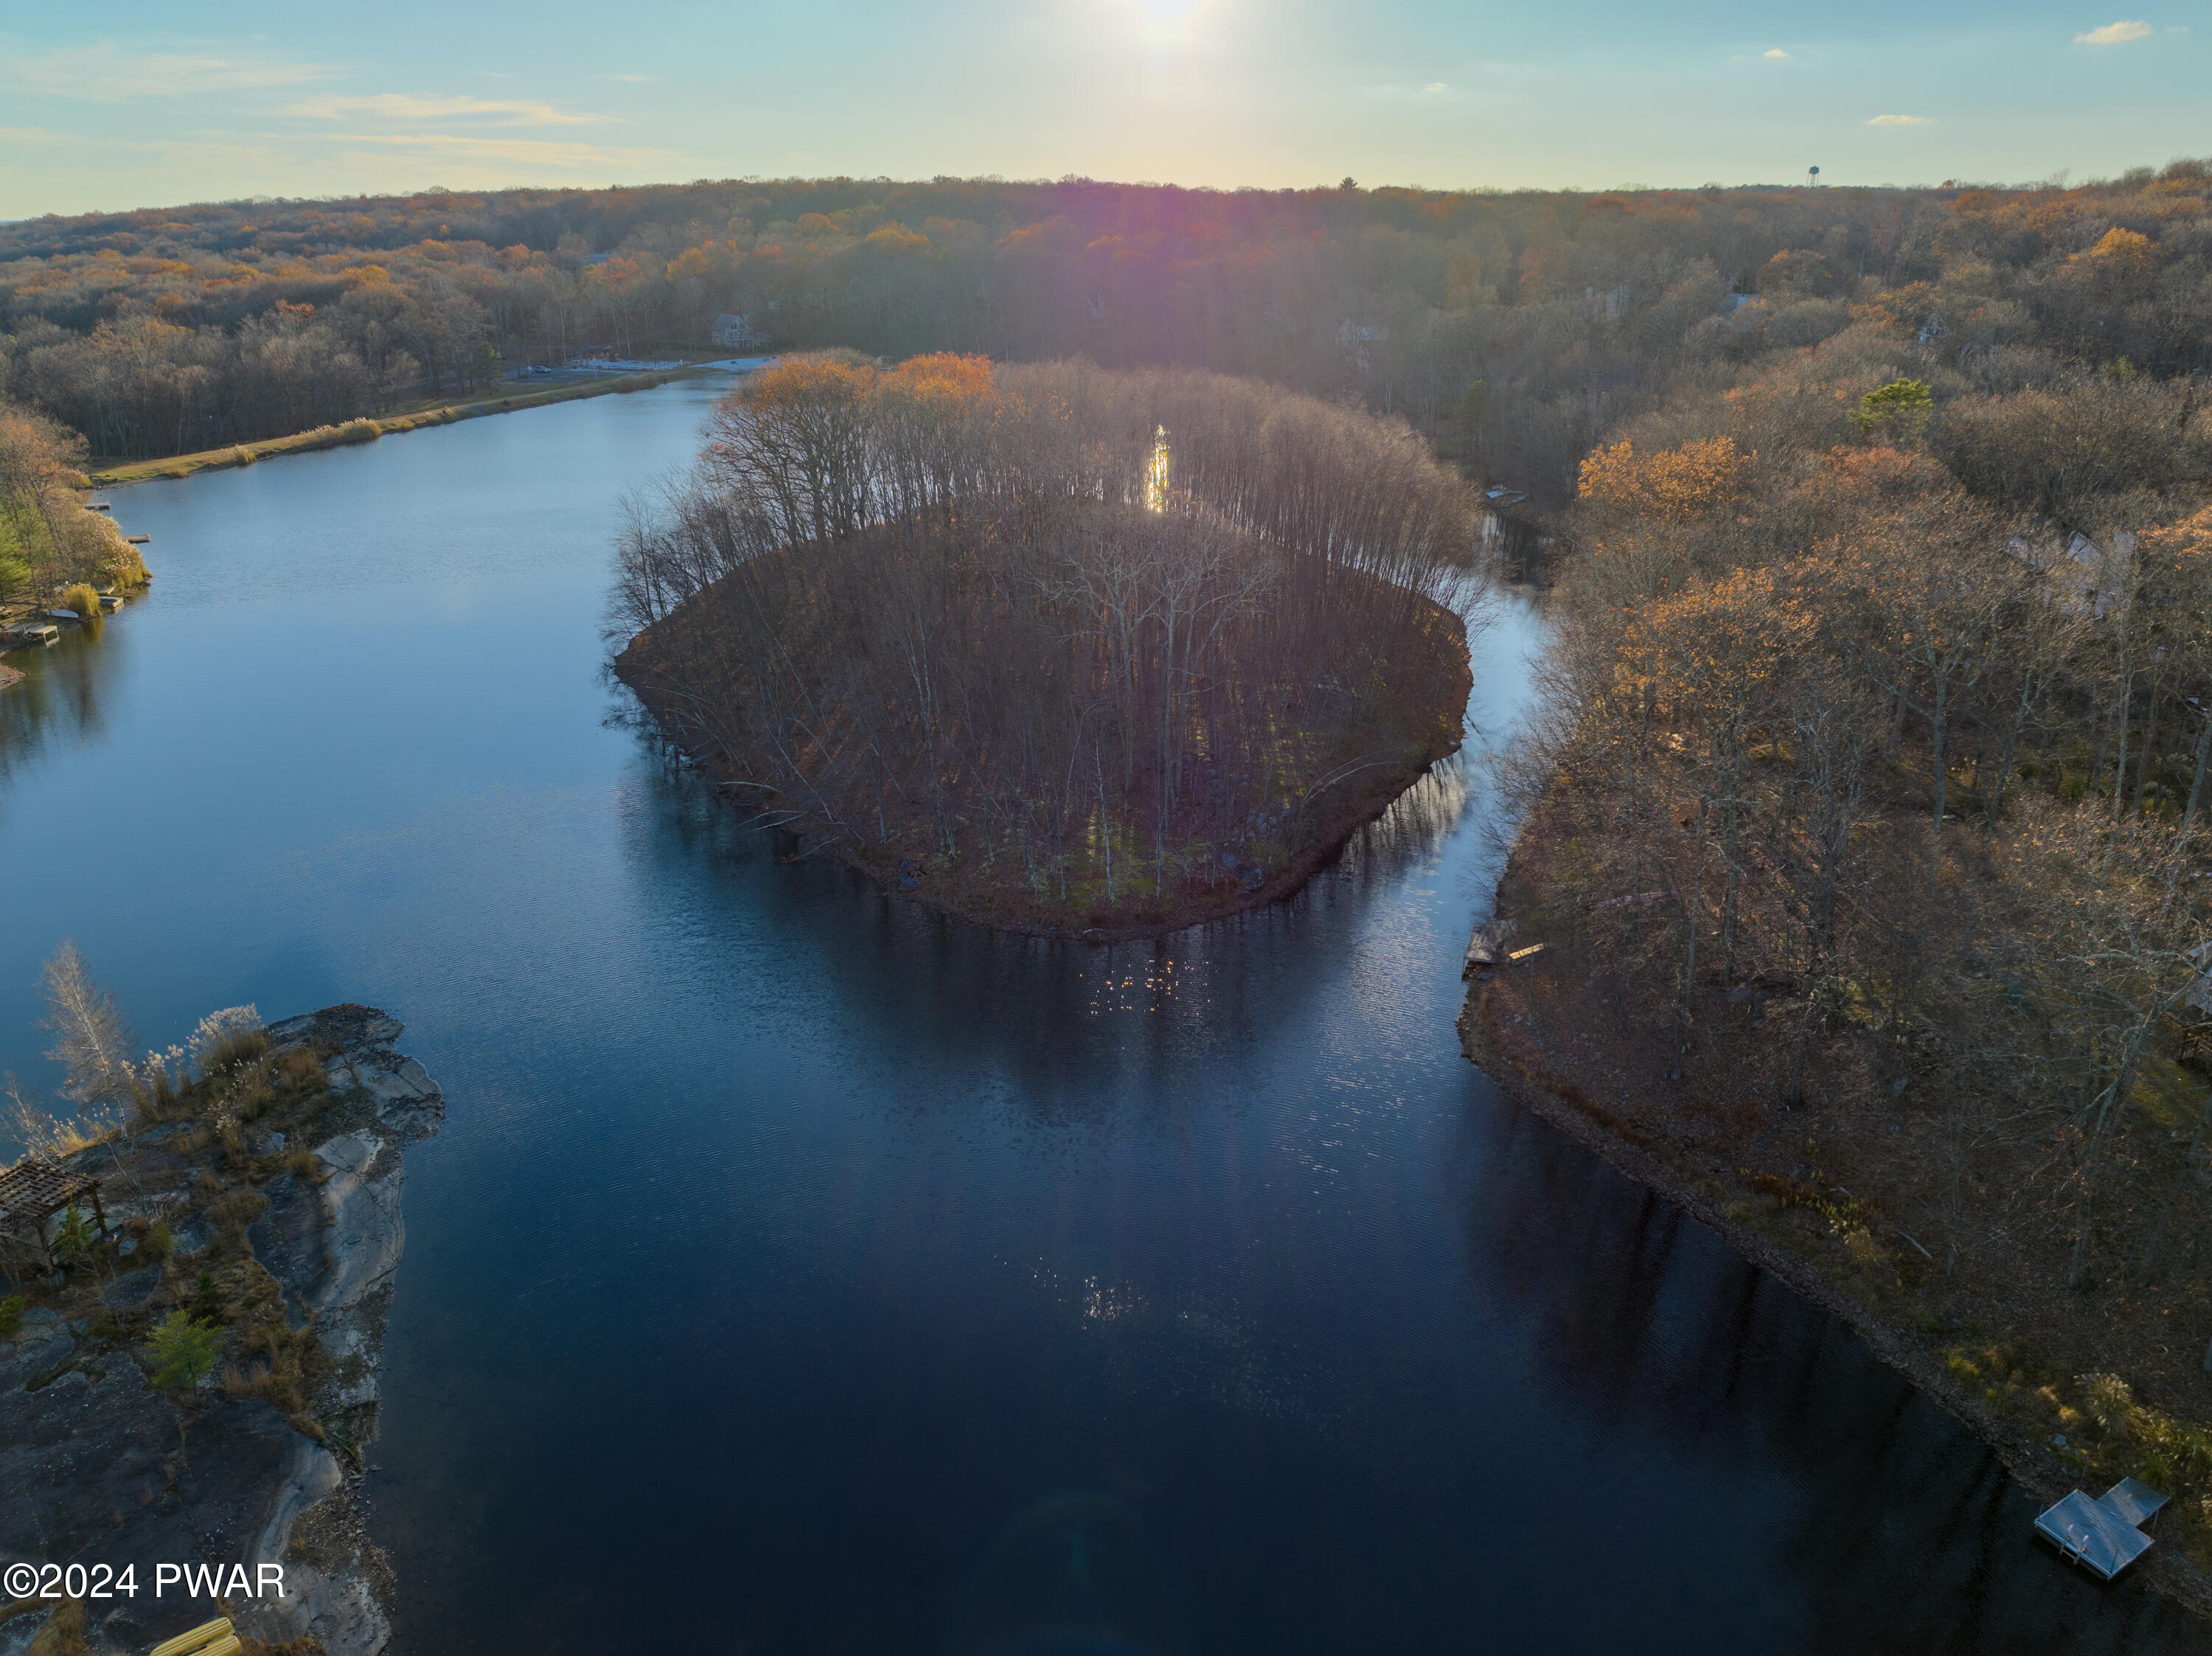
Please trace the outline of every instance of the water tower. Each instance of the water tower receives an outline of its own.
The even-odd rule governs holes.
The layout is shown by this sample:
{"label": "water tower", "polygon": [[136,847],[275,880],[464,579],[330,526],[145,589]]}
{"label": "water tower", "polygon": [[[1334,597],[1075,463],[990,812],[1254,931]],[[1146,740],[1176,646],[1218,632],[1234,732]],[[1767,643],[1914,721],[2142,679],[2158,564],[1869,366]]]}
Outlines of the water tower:
{"label": "water tower", "polygon": [[1820,181],[1819,176],[1821,169],[1816,165],[1809,167],[1808,173],[1808,187],[1817,186]]}

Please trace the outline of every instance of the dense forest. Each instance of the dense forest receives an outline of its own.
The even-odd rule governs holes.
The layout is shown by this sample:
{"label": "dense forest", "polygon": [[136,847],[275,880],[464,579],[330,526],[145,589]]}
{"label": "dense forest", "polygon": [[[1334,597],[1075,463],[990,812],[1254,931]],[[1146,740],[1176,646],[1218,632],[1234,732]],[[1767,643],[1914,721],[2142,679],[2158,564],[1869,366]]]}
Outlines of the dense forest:
{"label": "dense forest", "polygon": [[2071,189],[1738,190],[1474,194],[1404,189],[1219,191],[1068,181],[720,180],[653,188],[222,203],[0,225],[1,392],[83,431],[100,456],[161,455],[255,440],[461,391],[527,361],[704,349],[717,316],[740,315],[762,349],[851,348],[892,358],[946,349],[1020,361],[1084,355],[1106,366],[1194,365],[1359,401],[1426,428],[1463,416],[1471,458],[1489,475],[1557,502],[1572,495],[1578,460],[1602,435],[1688,382],[1723,380],[1775,349],[1814,344],[1869,316],[1889,330],[1940,336],[1948,361],[2002,364],[2024,348],[2170,378],[2212,367],[2212,291],[2205,282],[2212,175],[2190,161]]}
{"label": "dense forest", "polygon": [[678,740],[749,808],[933,902],[969,916],[1048,932],[1127,931],[1180,923],[1276,894],[1457,743],[1468,683],[1466,628],[1449,607],[1479,597],[1471,492],[1401,424],[1249,381],[1186,370],[1103,370],[1084,361],[1007,367],[948,354],[915,357],[886,373],[853,352],[798,355],[752,375],[716,411],[696,475],[638,514],[621,543],[614,622],[618,670]]}
{"label": "dense forest", "polygon": [[[2212,1437],[2154,1422],[2212,1419],[2212,1174],[2206,1025],[2212,1017],[2212,164],[2187,161],[2073,186],[1461,193],[1356,187],[1274,192],[984,180],[711,181],[658,189],[226,204],[0,226],[5,397],[111,454],[166,454],[331,422],[575,351],[704,349],[715,318],[734,313],[763,350],[849,350],[858,401],[893,395],[894,361],[943,351],[991,357],[993,378],[1121,371],[1237,374],[1413,430],[1554,537],[1551,713],[1517,776],[1531,813],[1511,886],[1553,964],[1512,977],[1528,1018],[1607,1055],[1602,1093],[1807,1226],[1856,1274],[1857,1292],[2017,1336],[2057,1366],[2046,1387],[2022,1356],[1958,1359],[2081,1455],[2188,1491],[2174,1525],[2212,1549]],[[701,528],[700,499],[750,498],[730,430],[693,496],[632,537],[623,579],[640,625],[666,616],[645,580],[706,588],[746,534]],[[972,774],[970,804],[1020,866],[1057,829],[1021,827]],[[1168,567],[1168,545],[1127,516],[1094,539]],[[966,764],[949,743],[901,779],[917,798]],[[833,512],[812,538],[859,542]]]}
{"label": "dense forest", "polygon": [[[1697,332],[1659,394],[1614,422],[1576,466],[1574,498],[1548,519],[1558,537],[1547,717],[1514,774],[1527,809],[1505,901],[1553,951],[1482,1001],[1486,1038],[1673,1164],[1715,1206],[1832,1265],[1856,1301],[1875,1304],[1943,1354],[1944,1375],[2081,1482],[2133,1474],[2185,1496],[2164,1534],[2212,1561],[2212,419],[2203,377],[2212,226],[2197,167],[2102,187],[1957,198],[1932,244],[1942,268],[1917,282],[1776,306],[1765,349],[1739,356]],[[1813,338],[1778,339],[1773,317],[1827,315]]]}

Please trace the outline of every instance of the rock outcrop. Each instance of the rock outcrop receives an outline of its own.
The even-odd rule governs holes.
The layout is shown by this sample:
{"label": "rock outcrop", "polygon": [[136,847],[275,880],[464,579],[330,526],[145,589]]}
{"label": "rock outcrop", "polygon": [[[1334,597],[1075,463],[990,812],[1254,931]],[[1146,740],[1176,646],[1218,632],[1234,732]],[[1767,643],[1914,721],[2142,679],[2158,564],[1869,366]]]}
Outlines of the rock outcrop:
{"label": "rock outcrop", "polygon": [[[230,1598],[239,1631],[272,1646],[312,1634],[331,1656],[377,1656],[390,1642],[391,1570],[368,1536],[355,1489],[378,1423],[382,1338],[404,1242],[401,1203],[403,1146],[438,1129],[444,1100],[421,1065],[394,1048],[403,1026],[374,1009],[343,1005],[270,1027],[271,1060],[306,1052],[321,1066],[277,1132],[255,1126],[252,1154],[222,1161],[206,1132],[175,1123],[81,1152],[73,1160],[101,1179],[109,1218],[130,1233],[87,1279],[44,1291],[13,1338],[0,1338],[0,1562],[136,1564],[138,1593],[88,1604],[88,1636],[96,1647],[142,1648],[219,1612],[206,1598],[153,1597],[156,1563],[284,1567],[284,1597]],[[259,1393],[234,1365],[179,1400],[149,1383],[145,1335],[162,1316],[216,1290],[216,1237],[249,1207],[260,1210],[222,1255],[221,1283],[238,1284],[290,1332],[301,1384],[280,1401]],[[0,1656],[24,1651],[46,1615],[35,1609],[0,1620]],[[175,1241],[167,1261],[149,1265],[145,1237],[159,1223]]]}

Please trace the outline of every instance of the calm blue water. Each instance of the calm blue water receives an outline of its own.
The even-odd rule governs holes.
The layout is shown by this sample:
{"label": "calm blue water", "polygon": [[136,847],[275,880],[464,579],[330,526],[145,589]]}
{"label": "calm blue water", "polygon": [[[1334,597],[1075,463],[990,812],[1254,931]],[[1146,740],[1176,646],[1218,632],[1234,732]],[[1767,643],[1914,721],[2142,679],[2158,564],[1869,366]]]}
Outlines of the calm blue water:
{"label": "calm blue water", "polygon": [[[73,935],[152,1042],[179,1040],[208,1007],[251,1000],[272,1016],[347,999],[391,1009],[451,1101],[444,1134],[410,1151],[403,1265],[371,1497],[402,1585],[401,1649],[413,1653],[679,1649],[720,1653],[1054,1651],[2159,1652],[2202,1648],[2203,1630],[2136,1589],[2098,1590],[2030,1545],[2031,1507],[1993,1459],[1826,1318],[1499,1095],[1457,1055],[1458,954],[1495,875],[1479,789],[1447,767],[1292,905],[1111,954],[1006,939],[927,919],[729,820],[610,716],[598,623],[618,496],[688,457],[710,391],[688,385],[473,422],[115,494],[118,519],[151,536],[155,593],[88,640],[28,659],[33,682],[0,695],[1,1064],[50,1086],[31,986],[40,958]],[[1479,655],[1474,716],[1498,732],[1523,701],[1532,622],[1509,611]]]}

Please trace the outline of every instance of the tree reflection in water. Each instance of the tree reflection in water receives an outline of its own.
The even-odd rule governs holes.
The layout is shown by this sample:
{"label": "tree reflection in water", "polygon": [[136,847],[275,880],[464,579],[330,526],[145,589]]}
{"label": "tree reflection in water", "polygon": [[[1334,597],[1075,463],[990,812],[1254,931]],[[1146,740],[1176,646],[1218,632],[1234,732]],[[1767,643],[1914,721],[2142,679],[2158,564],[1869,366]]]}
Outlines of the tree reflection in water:
{"label": "tree reflection in water", "polygon": [[58,643],[9,652],[0,662],[25,674],[23,681],[0,691],[0,801],[58,748],[79,748],[100,738],[104,728],[100,690],[102,679],[120,667],[115,659],[129,629],[95,620],[85,627],[65,627]]}
{"label": "tree reflection in water", "polygon": [[1633,1182],[1528,1113],[1504,1101],[1480,1115],[1467,1235],[1468,1271],[1481,1295],[1534,1318],[1537,1381],[1547,1392],[1573,1398],[1609,1435],[1697,1446],[1700,1464],[1750,1481],[1779,1471],[1796,1489],[1777,1503],[1772,1560],[1804,1592],[1816,1650],[2146,1653],[2203,1649],[2203,1627],[2135,1580],[2103,1589],[2033,1544],[2035,1501],[1958,1421],[1877,1359],[1844,1323],[1747,1261],[1707,1227]]}

